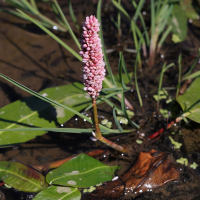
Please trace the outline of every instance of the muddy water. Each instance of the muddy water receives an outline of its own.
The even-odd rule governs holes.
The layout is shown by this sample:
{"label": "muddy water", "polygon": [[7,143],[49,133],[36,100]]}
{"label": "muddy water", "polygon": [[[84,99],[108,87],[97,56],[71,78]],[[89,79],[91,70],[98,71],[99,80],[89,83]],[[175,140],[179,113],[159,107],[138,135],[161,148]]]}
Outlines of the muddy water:
{"label": "muddy water", "polygon": [[[199,30],[189,24],[188,35],[185,42],[176,45],[171,42],[170,37],[166,40],[160,55],[157,56],[155,67],[151,69],[147,64],[147,60],[143,57],[143,70],[138,73],[138,80],[144,107],[140,108],[135,88],[126,96],[135,108],[135,121],[143,127],[139,132],[123,135],[111,136],[110,139],[120,144],[131,144],[135,150],[131,156],[132,159],[128,159],[114,152],[104,162],[108,164],[122,164],[123,168],[122,173],[130,167],[136,159],[140,151],[148,151],[153,148],[165,151],[170,151],[172,155],[172,162],[180,156],[187,155],[190,161],[200,162],[200,128],[197,124],[190,122],[188,126],[180,124],[182,135],[178,139],[184,142],[184,148],[180,151],[173,151],[165,136],[154,143],[147,142],[139,147],[135,142],[141,133],[145,133],[145,137],[157,130],[166,124],[162,117],[156,111],[156,103],[152,96],[157,90],[160,71],[162,66],[165,61],[169,63],[173,62],[177,65],[164,75],[163,87],[176,87],[178,75],[177,59],[181,52],[183,56],[183,73],[187,71],[194,59],[193,55],[195,54],[200,44],[198,36]],[[38,92],[44,88],[67,84],[80,80],[82,64],[78,61],[67,51],[51,38],[34,26],[27,24],[27,22],[4,13],[0,13],[0,72],[17,81],[33,90]],[[89,135],[81,135],[77,136],[72,134],[56,133],[49,133],[21,145],[10,148],[0,149],[0,160],[7,161],[18,161],[25,164],[34,165],[43,164],[67,157],[73,154],[91,151],[89,150],[106,147],[92,141]],[[200,199],[198,183],[199,179],[195,179],[200,174],[197,170],[193,172],[185,167],[179,166],[182,173],[179,180],[168,184],[150,193],[143,194],[135,198],[140,200],[151,199]],[[116,50],[108,56],[114,73],[118,73],[118,49],[129,48],[134,48],[134,44],[132,40],[132,36],[128,34],[129,24],[125,17],[122,15],[122,36],[119,40],[117,36],[117,31],[110,20],[110,16],[116,16],[116,12],[115,8],[109,5],[109,0],[103,7],[102,16],[105,42],[108,49]],[[0,108],[16,100],[30,95],[22,90],[0,78]],[[73,2],[74,10],[80,24],[84,21],[85,15],[96,14],[96,1],[81,1],[77,0]],[[3,188],[0,199],[31,199],[35,194],[25,194],[12,189],[12,193],[9,189]],[[98,107],[100,119],[105,117],[112,121],[112,109],[104,103]],[[90,127],[82,119],[75,117],[79,120],[72,119],[66,123],[65,127]],[[135,58],[135,54],[123,52],[126,62],[129,71],[133,71]],[[60,38],[76,51],[79,52],[76,46],[70,38],[69,34],[55,32]],[[54,18],[48,6],[41,5],[42,12],[53,19]],[[66,4],[61,2],[62,8],[68,19],[70,24],[72,24],[69,16],[69,12]],[[130,7],[128,1],[123,1],[125,8],[129,13],[133,12]],[[172,97],[175,96],[175,90],[170,90],[169,93]],[[200,70],[200,66],[198,63],[194,71]],[[80,40],[80,33],[76,32],[77,36]],[[165,107],[165,103],[161,101],[161,106]],[[1,7],[6,5],[0,2]],[[148,12],[146,18],[148,24],[148,16]],[[88,115],[92,114],[89,110]],[[165,134],[170,133],[166,130]]]}

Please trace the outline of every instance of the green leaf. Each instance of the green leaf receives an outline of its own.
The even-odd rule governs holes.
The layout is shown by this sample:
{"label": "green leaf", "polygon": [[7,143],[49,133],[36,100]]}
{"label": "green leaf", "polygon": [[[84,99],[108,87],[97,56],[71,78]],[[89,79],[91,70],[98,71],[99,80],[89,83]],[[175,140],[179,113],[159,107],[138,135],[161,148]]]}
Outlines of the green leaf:
{"label": "green leaf", "polygon": [[54,186],[50,186],[50,187],[42,191],[34,197],[34,200],[46,200],[44,199],[53,200],[79,200],[81,199],[81,195],[80,191],[76,188],[68,187]]}
{"label": "green leaf", "polygon": [[83,188],[89,187],[101,183],[108,181],[112,179],[114,175],[114,171],[119,167],[117,166],[108,166],[93,158],[84,154],[80,154],[80,155],[65,163],[56,169],[51,171],[47,174],[46,179],[49,184],[53,184],[69,186]]}
{"label": "green leaf", "polygon": [[103,30],[101,20],[101,12],[102,0],[100,0],[98,1],[97,12],[97,17],[99,24],[100,22],[100,27],[99,36],[101,40],[102,48],[103,53],[106,66],[106,68],[110,77],[111,77],[112,84],[113,84],[115,88],[116,86],[115,80],[114,78],[111,67],[109,62],[108,57],[106,53],[106,47],[104,41],[103,34]]}
{"label": "green leaf", "polygon": [[[74,116],[75,114],[61,107],[51,105],[51,104],[33,96],[26,98],[24,98],[8,105],[0,109],[0,129],[23,128],[46,127],[50,128],[54,128],[62,124]],[[57,102],[72,108],[77,111],[80,111],[87,107],[91,102],[89,95],[83,90],[83,85],[80,83],[75,82],[75,83],[67,85],[51,88],[46,89],[40,92],[41,95],[46,96],[51,99]],[[8,132],[0,131],[0,145],[7,145],[25,142],[36,137],[46,133],[46,131],[36,131],[32,130],[30,131],[16,131]]]}
{"label": "green leaf", "polygon": [[1,162],[0,163],[0,180],[4,181],[7,184],[18,190],[25,192],[38,192],[42,190],[47,188],[48,186],[45,181],[44,176],[35,170],[29,167],[17,162],[13,162],[3,161]]}
{"label": "green leaf", "polygon": [[[109,88],[107,87],[111,88],[114,87],[112,84],[110,76],[108,76],[110,75],[106,76],[106,80],[110,81],[109,82],[110,83],[106,84],[107,83],[105,80],[102,84],[103,88]],[[115,75],[114,76],[116,83],[117,87],[122,88],[122,83],[121,85],[119,74]],[[128,84],[130,82],[129,79],[126,74],[122,74],[122,79],[125,84]],[[130,78],[131,77],[133,76],[133,72],[132,72],[128,74]]]}
{"label": "green leaf", "polygon": [[169,19],[168,22],[169,27],[171,24],[172,28],[172,33],[178,37],[180,41],[183,41],[185,38],[187,34],[187,19],[185,13],[178,4],[175,4],[172,11],[172,15]]}
{"label": "green leaf", "polygon": [[197,91],[199,91],[200,81],[200,77],[199,77],[194,80],[194,81],[184,94],[179,96],[177,99],[178,102],[181,106],[184,112],[186,112],[185,118],[186,117],[198,123],[200,123],[200,93]]}
{"label": "green leaf", "polygon": [[191,0],[185,0],[180,2],[180,6],[183,10],[188,18],[195,20],[199,20],[199,18],[200,18],[198,13],[196,11],[192,4],[194,2]]}

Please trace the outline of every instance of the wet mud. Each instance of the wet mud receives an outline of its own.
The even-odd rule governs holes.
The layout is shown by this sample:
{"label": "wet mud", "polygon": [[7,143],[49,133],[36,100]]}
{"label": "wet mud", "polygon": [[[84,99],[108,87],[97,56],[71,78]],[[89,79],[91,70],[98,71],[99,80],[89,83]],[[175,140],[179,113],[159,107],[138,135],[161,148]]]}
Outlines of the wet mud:
{"label": "wet mud", "polygon": [[[187,157],[190,163],[195,162],[200,165],[200,125],[190,121],[187,125],[182,122],[173,127],[174,132],[181,130],[182,135],[178,135],[177,139],[183,143],[183,147],[179,150],[175,150],[171,144],[168,137],[171,131],[165,130],[163,134],[158,140],[152,141],[147,140],[148,136],[161,128],[166,126],[171,120],[166,121],[157,110],[156,103],[153,96],[157,91],[160,73],[164,62],[171,63],[175,63],[175,67],[170,68],[164,75],[163,80],[163,87],[167,87],[176,88],[178,77],[178,57],[181,52],[182,56],[182,74],[188,71],[194,60],[200,45],[200,38],[199,40],[200,29],[188,23],[189,28],[187,37],[185,41],[175,45],[171,40],[171,34],[165,41],[160,53],[156,58],[155,66],[151,69],[148,65],[148,59],[142,58],[143,69],[138,72],[138,82],[144,106],[140,107],[136,91],[134,85],[131,92],[126,93],[126,98],[133,104],[135,115],[133,120],[143,128],[139,131],[127,134],[113,135],[109,136],[109,139],[121,145],[130,145],[133,149],[132,154],[128,157],[117,153],[113,151],[104,159],[100,160],[109,165],[117,164],[122,165],[122,169],[118,175],[125,173],[134,163],[137,159],[140,152],[145,152],[155,149],[164,152],[168,152],[172,163],[176,164],[175,160],[183,156]],[[0,72],[20,83],[37,92],[45,88],[68,84],[76,81],[80,81],[82,64],[54,40],[30,23],[23,20],[4,13],[0,13]],[[49,132],[49,133],[22,144],[7,148],[0,148],[0,161],[17,161],[31,166],[36,165],[40,165],[62,159],[75,154],[86,152],[96,149],[103,149],[107,150],[107,147],[98,142],[93,142],[90,135],[79,135]],[[178,179],[170,182],[161,187],[137,196],[133,195],[126,196],[122,196],[118,199],[151,200],[156,200],[161,199],[166,200],[170,199],[175,200],[195,200],[200,199],[199,187],[200,175],[200,167],[194,170],[182,165],[178,165],[180,175]],[[129,32],[129,23],[122,14],[122,36],[118,39],[117,30],[110,19],[110,17],[116,18],[117,14],[117,10],[112,6],[110,0],[103,4],[102,13],[102,18],[105,43],[107,49],[111,49],[112,53],[107,54],[114,74],[118,74],[118,66],[119,50],[126,48],[134,49],[134,44],[132,36]],[[3,79],[0,79],[0,108],[21,98],[30,96],[29,94]],[[97,1],[87,1],[75,0],[73,4],[74,11],[80,25],[84,20],[85,16],[96,14]],[[0,199],[5,200],[28,200],[33,198],[35,194],[22,193],[14,189],[9,189],[1,186],[0,191]],[[98,106],[99,119],[107,118],[114,123],[112,115],[112,109],[105,103]],[[66,127],[73,127],[88,128],[91,126],[76,116],[65,124]],[[134,66],[136,54],[124,52],[124,56],[127,67],[130,72],[134,70]],[[78,50],[68,33],[55,32],[59,37],[77,52]],[[48,6],[40,5],[42,12],[52,19],[56,19]],[[69,22],[75,30],[69,14],[67,3],[60,2],[63,10]],[[133,12],[128,1],[124,1],[123,6],[129,13]],[[148,13],[149,9],[147,1],[147,6],[142,10],[147,11],[145,18],[148,26],[150,16]],[[175,97],[177,91],[172,89],[167,91],[171,97]],[[165,101],[160,100],[160,108],[164,108],[167,106]],[[143,144],[140,145],[135,142],[138,138],[143,140]],[[200,70],[200,65],[198,62],[193,72]],[[76,35],[80,40],[81,33],[76,30]],[[7,5],[1,2],[0,7],[6,7]],[[180,111],[180,106],[176,103],[176,108]],[[87,111],[88,115],[92,115],[92,111]],[[127,126],[123,126],[124,129],[131,128]],[[116,128],[114,124],[112,128]]]}

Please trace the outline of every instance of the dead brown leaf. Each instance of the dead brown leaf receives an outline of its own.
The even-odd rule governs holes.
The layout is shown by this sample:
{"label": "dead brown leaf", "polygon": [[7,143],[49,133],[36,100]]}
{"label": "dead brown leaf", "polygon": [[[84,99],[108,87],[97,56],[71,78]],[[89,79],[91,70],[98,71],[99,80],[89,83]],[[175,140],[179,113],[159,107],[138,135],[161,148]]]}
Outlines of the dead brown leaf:
{"label": "dead brown leaf", "polygon": [[114,181],[105,182],[94,191],[92,193],[88,193],[84,198],[88,199],[118,199],[124,195],[133,197],[145,192],[150,191],[165,184],[170,181],[177,179],[179,176],[179,171],[171,165],[170,160],[166,158],[168,157],[168,153],[159,152],[154,150],[149,151],[151,152],[141,152],[136,162],[132,168],[126,173],[118,179]]}

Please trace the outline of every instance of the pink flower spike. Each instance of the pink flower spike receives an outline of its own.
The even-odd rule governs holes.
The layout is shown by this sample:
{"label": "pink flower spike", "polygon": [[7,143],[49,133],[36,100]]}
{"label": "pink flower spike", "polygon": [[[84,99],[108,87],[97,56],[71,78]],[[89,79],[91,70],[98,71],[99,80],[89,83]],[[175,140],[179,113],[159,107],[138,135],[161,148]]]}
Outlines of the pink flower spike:
{"label": "pink flower spike", "polygon": [[94,16],[91,15],[90,17],[86,17],[86,21],[83,24],[83,31],[81,45],[82,50],[79,53],[82,58],[82,62],[84,66],[83,75],[83,84],[85,85],[84,90],[87,91],[90,96],[94,99],[98,97],[102,87],[102,81],[104,80],[105,74],[105,64],[103,60],[103,55],[101,47],[102,47],[98,32],[100,29],[99,30],[100,23],[98,23],[98,19]]}

